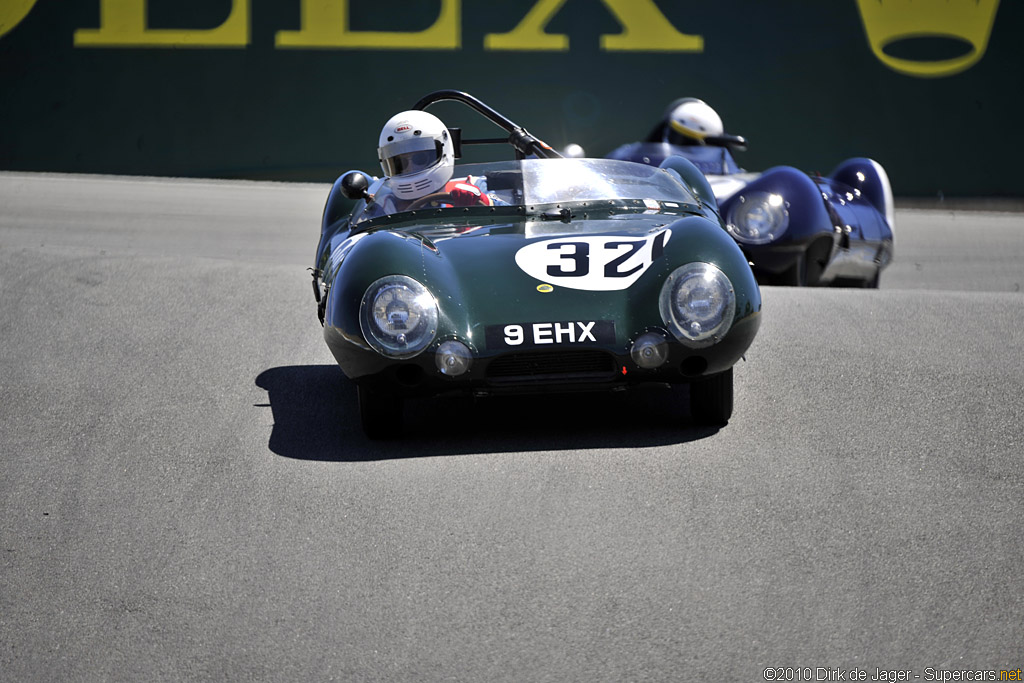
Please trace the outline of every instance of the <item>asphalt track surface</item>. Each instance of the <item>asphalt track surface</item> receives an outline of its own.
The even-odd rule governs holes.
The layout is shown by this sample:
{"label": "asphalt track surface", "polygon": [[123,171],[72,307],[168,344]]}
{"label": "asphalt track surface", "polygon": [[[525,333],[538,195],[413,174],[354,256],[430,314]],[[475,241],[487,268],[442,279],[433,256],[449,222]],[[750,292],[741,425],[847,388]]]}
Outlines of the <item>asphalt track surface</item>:
{"label": "asphalt track surface", "polygon": [[1024,667],[1024,213],[898,210],[896,256],[878,291],[765,288],[762,331],[737,371],[735,418],[720,431],[690,425],[684,398],[674,394],[413,404],[410,439],[369,443],[358,429],[354,388],[334,366],[317,322],[309,276],[327,186],[0,174],[0,680],[11,681],[111,680],[568,681],[759,681],[769,667],[827,667],[847,672],[904,669],[926,681],[927,669],[1000,671]]}

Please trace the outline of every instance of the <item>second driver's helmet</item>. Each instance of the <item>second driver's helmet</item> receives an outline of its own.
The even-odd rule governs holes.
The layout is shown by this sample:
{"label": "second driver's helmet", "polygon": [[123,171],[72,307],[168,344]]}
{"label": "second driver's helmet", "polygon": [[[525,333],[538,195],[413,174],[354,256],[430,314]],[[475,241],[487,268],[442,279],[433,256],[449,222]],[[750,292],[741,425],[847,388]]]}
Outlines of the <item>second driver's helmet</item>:
{"label": "second driver's helmet", "polygon": [[724,127],[721,118],[711,107],[701,100],[694,98],[686,98],[673,103],[666,114],[665,140],[674,144],[687,145],[701,145],[706,144],[706,138],[710,136],[721,136],[724,132]]}
{"label": "second driver's helmet", "polygon": [[439,191],[452,176],[454,167],[454,149],[450,133],[442,121],[435,116],[424,111],[410,110],[395,115],[385,124],[379,138],[378,155],[384,175],[389,176],[392,190],[399,198],[408,200],[415,199]]}

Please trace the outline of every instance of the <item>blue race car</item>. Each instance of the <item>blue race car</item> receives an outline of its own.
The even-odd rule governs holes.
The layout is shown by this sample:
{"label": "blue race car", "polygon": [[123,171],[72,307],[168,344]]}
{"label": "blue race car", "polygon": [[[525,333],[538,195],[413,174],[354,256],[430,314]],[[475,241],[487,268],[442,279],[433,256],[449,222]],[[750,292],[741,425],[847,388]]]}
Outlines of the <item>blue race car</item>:
{"label": "blue race car", "polygon": [[761,284],[798,286],[829,285],[877,288],[881,271],[890,263],[893,253],[893,197],[887,174],[880,164],[864,157],[845,160],[828,176],[809,175],[789,166],[777,166],[761,173],[748,173],[734,161],[731,150],[746,150],[746,141],[739,136],[725,134],[720,116],[702,100],[685,98],[672,102],[663,119],[644,141],[624,145],[611,152],[607,157],[659,166],[671,165],[671,156],[683,157],[698,167],[706,176],[716,197],[724,224],[752,264],[753,271]]}

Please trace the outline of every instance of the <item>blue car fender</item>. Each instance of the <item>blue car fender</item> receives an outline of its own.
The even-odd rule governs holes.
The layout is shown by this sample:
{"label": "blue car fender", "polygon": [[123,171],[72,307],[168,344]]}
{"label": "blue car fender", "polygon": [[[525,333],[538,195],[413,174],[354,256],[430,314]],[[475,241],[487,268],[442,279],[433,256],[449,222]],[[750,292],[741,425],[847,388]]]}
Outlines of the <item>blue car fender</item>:
{"label": "blue car fender", "polygon": [[845,185],[860,193],[866,200],[872,204],[885,219],[891,230],[894,226],[894,201],[890,182],[887,173],[879,163],[869,158],[858,157],[845,160],[828,175],[832,180]]}
{"label": "blue car fender", "polygon": [[821,192],[813,180],[805,173],[789,166],[778,166],[769,169],[720,204],[723,218],[728,224],[735,207],[749,198],[760,193],[780,196],[788,214],[788,226],[784,234],[778,238],[777,243],[795,242],[802,244],[822,236],[828,236],[831,241],[835,229],[824,202]]}

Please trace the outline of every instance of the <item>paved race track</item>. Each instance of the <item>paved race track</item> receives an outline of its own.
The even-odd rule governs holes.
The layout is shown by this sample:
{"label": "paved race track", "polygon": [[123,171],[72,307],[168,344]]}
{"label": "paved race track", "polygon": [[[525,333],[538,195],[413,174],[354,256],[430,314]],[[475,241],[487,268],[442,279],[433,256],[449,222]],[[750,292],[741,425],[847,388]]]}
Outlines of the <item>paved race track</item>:
{"label": "paved race track", "polygon": [[762,330],[736,374],[736,415],[721,431],[693,428],[679,394],[420,403],[409,421],[415,437],[399,442],[369,443],[358,429],[354,389],[334,366],[316,318],[309,273],[327,186],[0,174],[0,681],[112,680],[453,681],[760,681],[767,666],[910,671],[992,670],[1024,668],[1024,213],[898,210],[896,258],[877,291],[765,288]]}

